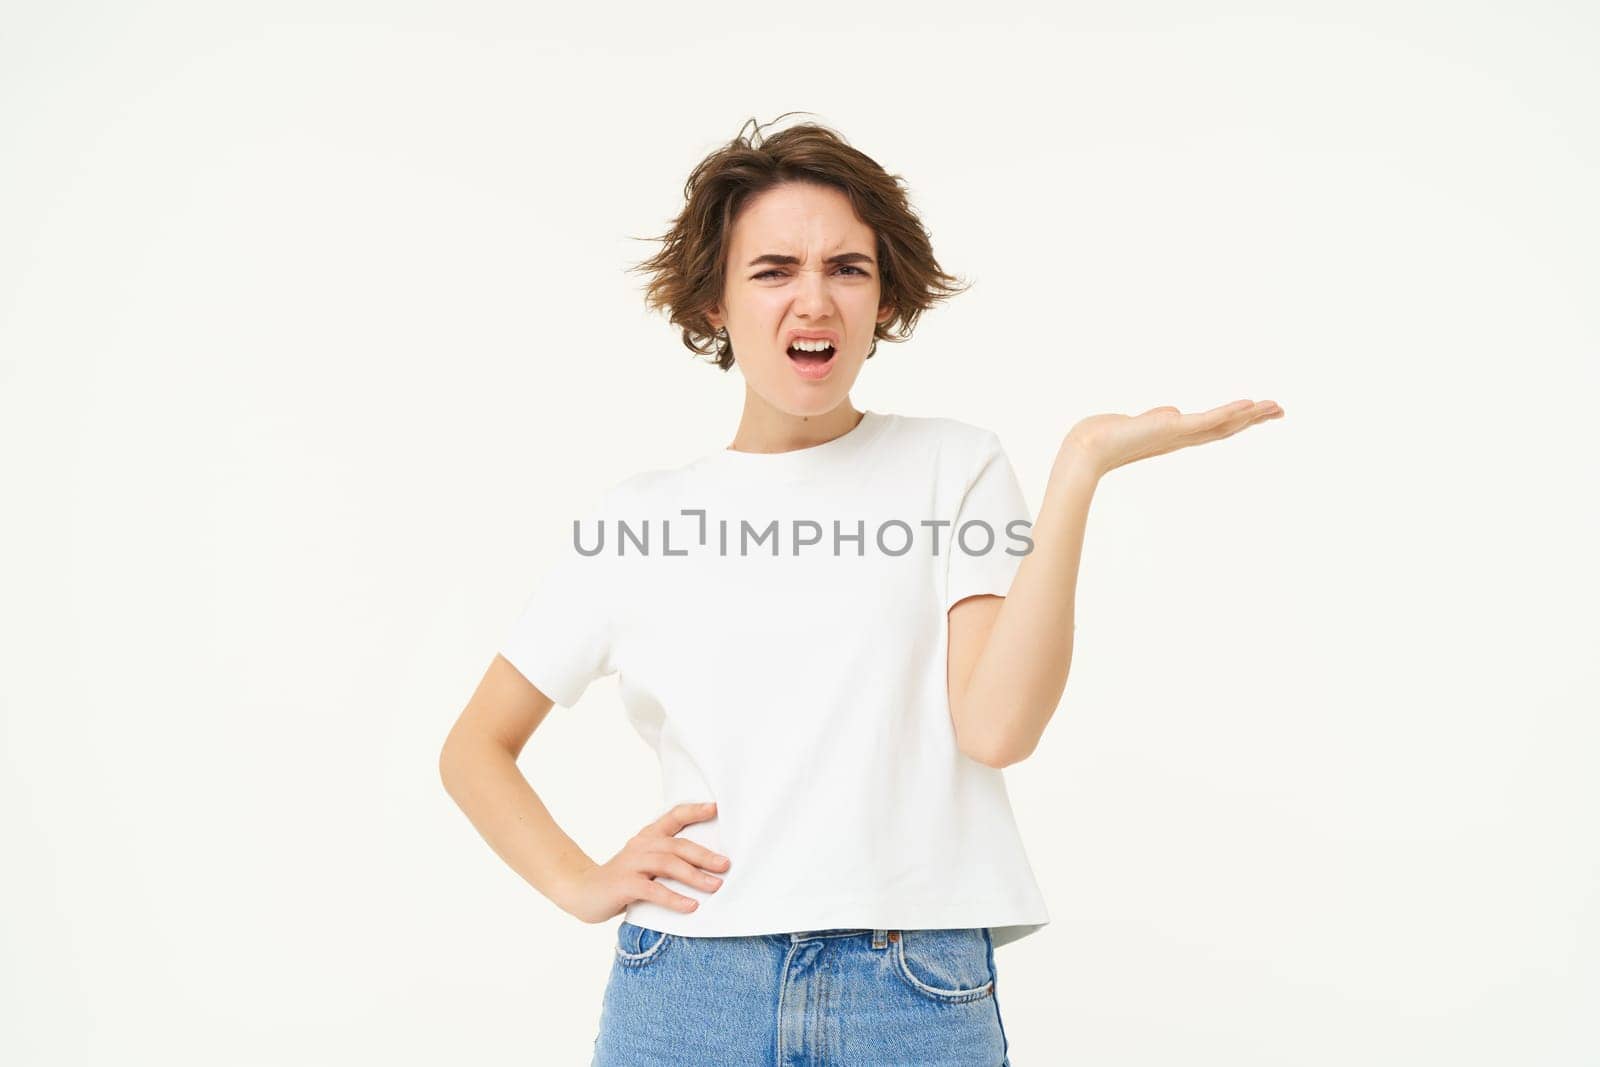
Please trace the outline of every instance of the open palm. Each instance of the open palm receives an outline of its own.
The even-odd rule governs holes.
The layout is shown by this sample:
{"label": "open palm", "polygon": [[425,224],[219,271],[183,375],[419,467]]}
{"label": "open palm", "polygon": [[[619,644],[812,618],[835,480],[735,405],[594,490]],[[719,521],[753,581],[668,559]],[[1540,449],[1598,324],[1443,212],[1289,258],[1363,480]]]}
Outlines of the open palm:
{"label": "open palm", "polygon": [[1070,431],[1067,439],[1103,473],[1137,460],[1228,437],[1251,425],[1282,416],[1284,411],[1273,400],[1255,401],[1242,399],[1207,411],[1185,414],[1173,405],[1153,408],[1136,416],[1111,413],[1094,415],[1079,421]]}

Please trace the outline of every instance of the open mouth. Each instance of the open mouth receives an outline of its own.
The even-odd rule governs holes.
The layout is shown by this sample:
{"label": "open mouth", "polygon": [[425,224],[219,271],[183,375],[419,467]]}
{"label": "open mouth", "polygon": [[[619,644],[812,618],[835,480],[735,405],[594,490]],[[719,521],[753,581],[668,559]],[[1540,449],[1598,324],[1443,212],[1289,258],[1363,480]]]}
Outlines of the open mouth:
{"label": "open mouth", "polygon": [[819,351],[811,351],[799,350],[793,347],[787,349],[788,356],[797,363],[803,366],[821,366],[826,365],[835,353],[835,349],[831,345]]}

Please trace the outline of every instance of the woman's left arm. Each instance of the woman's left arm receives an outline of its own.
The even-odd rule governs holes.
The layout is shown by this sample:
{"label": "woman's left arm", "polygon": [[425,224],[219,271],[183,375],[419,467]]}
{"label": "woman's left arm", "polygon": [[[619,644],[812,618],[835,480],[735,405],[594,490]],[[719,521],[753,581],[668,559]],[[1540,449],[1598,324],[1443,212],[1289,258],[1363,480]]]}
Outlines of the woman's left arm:
{"label": "woman's left arm", "polygon": [[950,608],[948,682],[952,718],[961,750],[971,757],[996,768],[1019,762],[1033,752],[1064,691],[1072,657],[1076,587],[1088,512],[1095,488],[1104,475],[1126,463],[1230,436],[1253,424],[1283,415],[1276,402],[1242,400],[1203,412],[1185,415],[1174,407],[1158,407],[1137,416],[1102,414],[1082,420],[1067,434],[1054,461],[1038,517],[1031,530],[1033,548],[1021,561],[1006,597],[984,596],[966,598]]}

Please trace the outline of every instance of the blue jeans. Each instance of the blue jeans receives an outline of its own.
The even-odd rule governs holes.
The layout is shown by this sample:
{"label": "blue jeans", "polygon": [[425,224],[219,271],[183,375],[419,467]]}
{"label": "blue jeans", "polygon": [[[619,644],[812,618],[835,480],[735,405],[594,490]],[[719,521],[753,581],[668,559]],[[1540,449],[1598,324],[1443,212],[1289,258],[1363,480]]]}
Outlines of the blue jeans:
{"label": "blue jeans", "polygon": [[836,929],[750,936],[692,937],[664,933],[621,921],[590,1067],[1009,1067],[1008,1045],[998,1007],[993,946],[989,928],[892,930]]}

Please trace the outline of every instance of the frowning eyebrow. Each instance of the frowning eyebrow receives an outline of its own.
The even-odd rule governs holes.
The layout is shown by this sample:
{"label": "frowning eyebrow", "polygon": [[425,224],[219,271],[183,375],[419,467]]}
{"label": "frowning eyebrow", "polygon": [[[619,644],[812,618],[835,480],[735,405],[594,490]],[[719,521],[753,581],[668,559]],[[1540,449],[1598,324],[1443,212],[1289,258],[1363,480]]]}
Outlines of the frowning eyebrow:
{"label": "frowning eyebrow", "polygon": [[[788,255],[772,254],[763,254],[752,260],[747,266],[754,266],[762,264],[769,264],[782,266],[797,265],[802,261],[797,257]],[[829,257],[824,261],[829,264],[840,264],[862,262],[870,264],[876,264],[871,256],[858,252],[848,252]]]}

